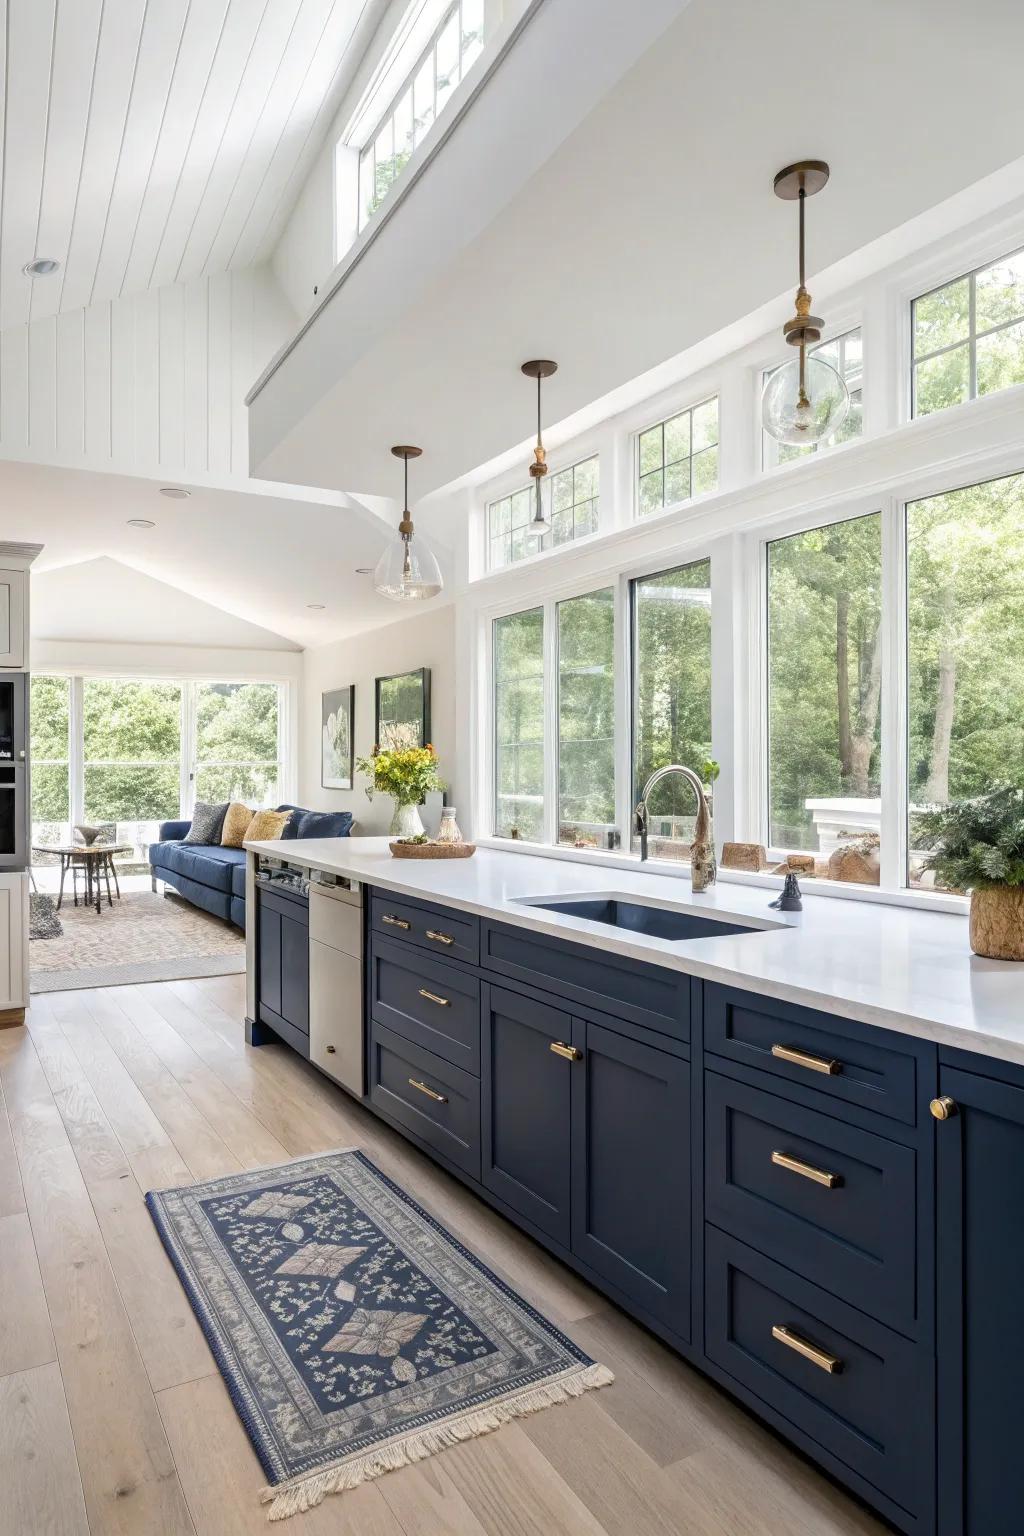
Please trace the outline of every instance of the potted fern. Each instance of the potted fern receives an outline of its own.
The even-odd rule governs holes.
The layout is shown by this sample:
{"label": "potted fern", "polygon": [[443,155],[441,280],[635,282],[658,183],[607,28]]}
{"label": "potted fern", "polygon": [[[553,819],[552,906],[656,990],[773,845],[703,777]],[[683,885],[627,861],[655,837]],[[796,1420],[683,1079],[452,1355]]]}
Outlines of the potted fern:
{"label": "potted fern", "polygon": [[1024,788],[1003,785],[984,796],[924,811],[915,820],[915,843],[931,851],[924,868],[933,871],[944,888],[971,892],[970,939],[972,950],[980,956],[1006,960],[1024,960]]}

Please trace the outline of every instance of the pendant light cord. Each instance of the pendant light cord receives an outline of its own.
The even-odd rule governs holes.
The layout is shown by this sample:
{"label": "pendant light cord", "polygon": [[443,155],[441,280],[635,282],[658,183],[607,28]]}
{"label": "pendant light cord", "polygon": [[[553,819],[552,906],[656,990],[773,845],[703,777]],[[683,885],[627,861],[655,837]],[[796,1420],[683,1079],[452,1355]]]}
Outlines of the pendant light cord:
{"label": "pendant light cord", "polygon": [[[806,191],[802,176],[798,194],[799,216],[799,289],[801,293],[805,290],[805,213]],[[806,348],[804,336],[801,335],[799,350],[799,393],[801,400],[806,398],[805,378]]]}

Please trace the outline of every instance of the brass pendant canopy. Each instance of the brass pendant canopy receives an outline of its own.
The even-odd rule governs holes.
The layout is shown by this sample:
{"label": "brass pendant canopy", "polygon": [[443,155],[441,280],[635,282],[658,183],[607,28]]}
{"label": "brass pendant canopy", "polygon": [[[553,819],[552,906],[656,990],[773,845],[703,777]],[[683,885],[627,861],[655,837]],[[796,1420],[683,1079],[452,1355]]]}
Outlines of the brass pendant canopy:
{"label": "brass pendant canopy", "polygon": [[374,586],[378,594],[395,601],[425,600],[442,591],[443,581],[437,560],[421,538],[414,538],[414,526],[409,508],[408,483],[409,460],[421,456],[422,448],[409,445],[397,445],[391,448],[392,454],[404,461],[404,495],[402,516],[398,526],[399,542],[389,541],[374,571]]}
{"label": "brass pendant canopy", "polygon": [[548,471],[542,437],[542,420],[541,397],[542,381],[557,372],[557,363],[549,359],[534,359],[523,363],[520,368],[523,374],[537,381],[537,439],[534,451],[534,459],[528,468],[535,487],[535,509],[528,531],[538,538],[550,531],[551,524],[543,509],[542,482]]}

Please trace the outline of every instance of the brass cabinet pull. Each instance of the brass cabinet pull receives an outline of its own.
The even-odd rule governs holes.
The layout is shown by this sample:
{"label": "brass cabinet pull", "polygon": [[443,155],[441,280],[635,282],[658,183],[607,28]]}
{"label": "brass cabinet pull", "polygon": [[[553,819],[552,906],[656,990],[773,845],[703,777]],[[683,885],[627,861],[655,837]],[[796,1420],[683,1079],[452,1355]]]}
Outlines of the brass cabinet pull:
{"label": "brass cabinet pull", "polygon": [[806,1163],[779,1150],[773,1150],[771,1154],[771,1163],[777,1166],[815,1182],[829,1189],[841,1186],[843,1181],[841,1176]]}
{"label": "brass cabinet pull", "polygon": [[418,989],[420,996],[441,1006],[450,1006],[450,1000],[431,991],[422,987]]}
{"label": "brass cabinet pull", "polygon": [[408,1078],[408,1084],[427,1096],[434,1101],[440,1103],[447,1103],[447,1097],[438,1093],[419,1080]]}
{"label": "brass cabinet pull", "polygon": [[560,1041],[552,1041],[549,1046],[551,1052],[573,1063],[582,1059],[582,1052],[577,1048]]}
{"label": "brass cabinet pull", "polygon": [[405,930],[411,929],[411,923],[392,914],[383,914],[381,918],[382,923]]}
{"label": "brass cabinet pull", "polygon": [[814,1345],[785,1326],[775,1324],[772,1328],[772,1337],[816,1366],[829,1374],[838,1374],[842,1371],[843,1363],[841,1359]]}
{"label": "brass cabinet pull", "polygon": [[795,1048],[779,1044],[772,1044],[771,1053],[773,1057],[818,1073],[829,1075],[836,1075],[842,1072],[842,1063],[833,1059],[819,1057]]}
{"label": "brass cabinet pull", "polygon": [[431,940],[442,944],[446,946],[452,946],[455,942],[454,937],[448,934],[429,929],[426,932],[426,937]]}
{"label": "brass cabinet pull", "polygon": [[936,1120],[944,1121],[953,1117],[958,1113],[958,1107],[954,1099],[948,1096],[941,1096],[931,1100],[929,1108],[932,1115]]}

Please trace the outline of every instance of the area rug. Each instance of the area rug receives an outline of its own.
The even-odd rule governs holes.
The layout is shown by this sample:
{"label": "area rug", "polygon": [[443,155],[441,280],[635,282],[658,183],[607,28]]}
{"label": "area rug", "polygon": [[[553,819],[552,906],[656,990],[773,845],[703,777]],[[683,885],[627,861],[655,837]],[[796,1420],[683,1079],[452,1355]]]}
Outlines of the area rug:
{"label": "area rug", "polygon": [[30,897],[30,941],[43,941],[61,937],[63,931],[62,925],[56,910],[55,898],[45,893],[31,892]]}
{"label": "area rug", "polygon": [[611,1371],[590,1359],[454,1239],[359,1151],[349,1149],[148,1195],[147,1205],[215,1357],[270,1485],[261,1494],[273,1522],[312,1507],[322,1499],[612,1381]]}
{"label": "area rug", "polygon": [[173,980],[241,972],[245,969],[245,940],[241,931],[177,898],[146,892],[126,892],[108,908],[105,895],[98,915],[94,906],[74,905],[66,893],[59,915],[63,933],[31,947],[30,990],[34,993]]}

